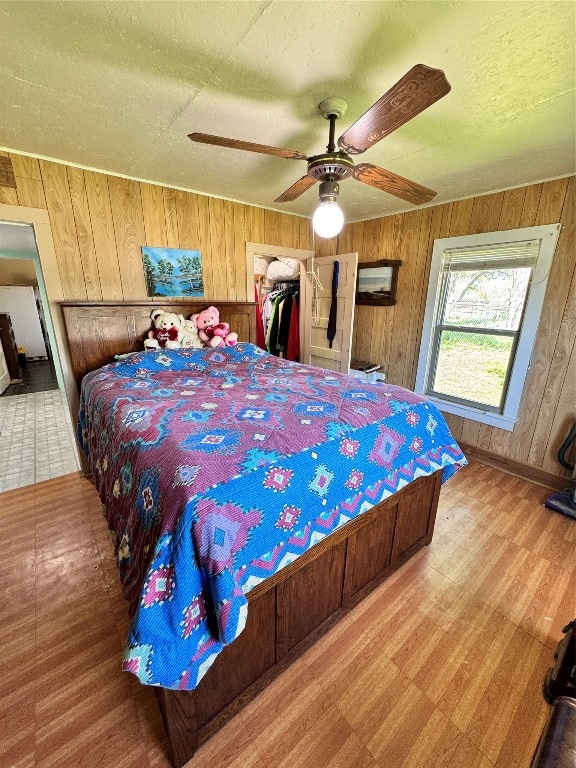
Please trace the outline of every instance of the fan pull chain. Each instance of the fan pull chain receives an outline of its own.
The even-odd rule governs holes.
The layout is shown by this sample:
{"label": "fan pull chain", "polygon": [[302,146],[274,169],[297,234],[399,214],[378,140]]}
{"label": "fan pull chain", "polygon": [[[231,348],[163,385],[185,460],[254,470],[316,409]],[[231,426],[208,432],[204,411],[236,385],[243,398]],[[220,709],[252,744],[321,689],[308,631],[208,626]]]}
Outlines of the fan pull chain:
{"label": "fan pull chain", "polygon": [[320,290],[324,290],[322,284],[319,278],[319,267],[312,263],[312,271],[309,273],[312,277],[312,289],[313,293],[312,298],[312,319],[315,324],[318,324],[319,320],[319,301],[318,294]]}
{"label": "fan pull chain", "polygon": [[311,270],[302,272],[305,275],[310,275],[312,284],[312,320],[316,323],[318,323],[319,317],[319,311],[318,292],[324,289],[319,277],[319,267],[314,263],[315,245],[315,234],[312,228],[312,245]]}

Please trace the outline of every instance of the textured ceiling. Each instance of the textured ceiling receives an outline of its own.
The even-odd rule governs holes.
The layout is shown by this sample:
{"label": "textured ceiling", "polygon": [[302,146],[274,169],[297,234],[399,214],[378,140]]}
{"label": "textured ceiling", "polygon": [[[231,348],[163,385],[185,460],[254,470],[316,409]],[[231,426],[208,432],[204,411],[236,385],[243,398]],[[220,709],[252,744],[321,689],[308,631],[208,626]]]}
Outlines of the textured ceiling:
{"label": "textured ceiling", "polygon": [[[316,154],[326,150],[329,124],[318,114],[317,103],[331,95],[347,99],[349,111],[337,125],[337,137],[418,62],[444,71],[453,88],[448,95],[364,153],[357,161],[373,163],[438,191],[431,204],[575,173],[575,2],[539,1],[385,1],[373,2],[295,0],[178,2],[29,2],[1,0],[0,5],[0,147],[284,211],[310,216],[316,206],[318,187],[313,187],[292,203],[278,204],[272,201],[306,171],[305,162],[192,143],[186,134],[202,132]],[[342,182],[339,202],[349,220],[361,220],[407,210],[414,206],[351,179]]]}

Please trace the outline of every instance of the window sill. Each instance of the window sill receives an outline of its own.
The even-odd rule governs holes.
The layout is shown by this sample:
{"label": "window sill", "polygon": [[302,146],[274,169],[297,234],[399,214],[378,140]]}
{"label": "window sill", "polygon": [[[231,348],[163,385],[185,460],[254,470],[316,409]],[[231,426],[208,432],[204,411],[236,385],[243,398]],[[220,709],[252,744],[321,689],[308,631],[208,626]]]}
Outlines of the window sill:
{"label": "window sill", "polygon": [[508,431],[513,431],[517,418],[475,408],[458,404],[440,399],[432,396],[426,396],[440,411],[449,413],[467,419],[490,425]]}

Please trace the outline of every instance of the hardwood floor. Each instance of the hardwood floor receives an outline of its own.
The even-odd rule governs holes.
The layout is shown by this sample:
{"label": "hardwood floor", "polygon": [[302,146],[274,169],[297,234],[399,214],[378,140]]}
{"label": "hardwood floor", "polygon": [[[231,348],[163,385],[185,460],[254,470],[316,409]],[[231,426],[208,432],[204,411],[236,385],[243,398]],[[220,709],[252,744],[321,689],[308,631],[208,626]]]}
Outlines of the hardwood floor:
{"label": "hardwood floor", "polygon": [[[196,753],[190,768],[477,768],[527,768],[549,710],[541,694],[541,684],[564,625],[576,615],[576,522],[542,506],[548,490],[482,465],[472,463],[443,487],[433,543],[386,581]],[[89,482],[74,474],[0,494],[2,541],[0,627],[0,767],[158,768],[169,765],[163,729],[153,692],[120,670],[121,651],[128,624],[109,537],[96,494]]]}

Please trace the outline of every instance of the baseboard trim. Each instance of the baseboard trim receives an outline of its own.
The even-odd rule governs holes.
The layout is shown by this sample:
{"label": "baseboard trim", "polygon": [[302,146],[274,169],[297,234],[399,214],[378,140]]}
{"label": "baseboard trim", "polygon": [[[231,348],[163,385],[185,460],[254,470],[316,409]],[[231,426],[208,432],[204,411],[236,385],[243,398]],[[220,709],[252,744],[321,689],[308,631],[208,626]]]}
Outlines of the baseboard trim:
{"label": "baseboard trim", "polygon": [[570,485],[571,479],[568,477],[551,473],[545,471],[474,446],[468,445],[459,441],[459,444],[466,457],[477,462],[486,464],[500,470],[555,490],[562,490]]}

